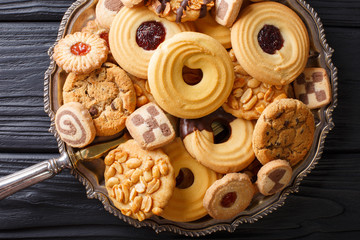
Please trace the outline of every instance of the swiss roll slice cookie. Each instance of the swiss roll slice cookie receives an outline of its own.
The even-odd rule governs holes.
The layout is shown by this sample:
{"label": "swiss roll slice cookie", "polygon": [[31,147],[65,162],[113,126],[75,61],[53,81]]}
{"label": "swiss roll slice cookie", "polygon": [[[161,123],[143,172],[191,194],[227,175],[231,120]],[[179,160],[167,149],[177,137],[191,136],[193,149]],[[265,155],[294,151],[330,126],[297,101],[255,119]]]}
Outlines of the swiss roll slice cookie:
{"label": "swiss roll slice cookie", "polygon": [[61,139],[70,146],[78,148],[84,147],[92,142],[95,138],[96,132],[93,121],[89,112],[83,105],[77,102],[68,102],[60,107],[56,112],[55,121],[55,126],[59,134]]}
{"label": "swiss roll slice cookie", "polygon": [[210,186],[205,195],[203,201],[204,206],[207,210],[210,216],[216,219],[229,219],[234,217],[238,214],[246,209],[250,204],[252,199],[255,192],[255,189],[247,174],[241,173],[229,173],[222,178],[216,181]]}
{"label": "swiss roll slice cookie", "polygon": [[99,0],[99,1],[96,6],[96,19],[102,27],[107,28],[105,29],[110,29],[111,24],[114,18],[118,12],[124,5],[121,0]]}
{"label": "swiss roll slice cookie", "polygon": [[237,59],[246,72],[257,80],[273,85],[285,85],[295,80],[301,73],[304,69],[308,60],[310,44],[307,30],[305,25],[297,14],[292,10],[283,4],[271,1],[253,3],[240,12],[240,16],[231,29],[231,40],[233,49]]}
{"label": "swiss roll slice cookie", "polygon": [[219,0],[215,1],[215,18],[216,22],[222,25],[227,27],[231,27],[235,21],[240,11],[240,9],[243,3],[243,0]]}
{"label": "swiss roll slice cookie", "polygon": [[177,33],[185,31],[191,31],[193,26],[189,24],[178,24],[159,17],[154,13],[145,7],[128,8],[124,7],[119,12],[113,21],[109,35],[109,42],[111,51],[116,61],[124,70],[137,77],[145,79],[147,78],[148,66],[150,59],[153,54],[155,49],[164,41],[170,38]]}

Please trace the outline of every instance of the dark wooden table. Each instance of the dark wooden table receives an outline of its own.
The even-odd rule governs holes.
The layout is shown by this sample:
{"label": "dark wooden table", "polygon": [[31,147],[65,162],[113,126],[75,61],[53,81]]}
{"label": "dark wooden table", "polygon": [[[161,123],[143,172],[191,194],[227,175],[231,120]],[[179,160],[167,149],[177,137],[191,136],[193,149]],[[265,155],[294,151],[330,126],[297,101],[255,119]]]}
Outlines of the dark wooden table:
{"label": "dark wooden table", "polygon": [[[318,13],[322,20],[329,45],[336,50],[332,60],[339,71],[339,87],[338,106],[334,113],[335,128],[328,135],[322,157],[315,169],[302,181],[299,193],[289,196],[284,206],[268,216],[253,224],[243,224],[234,233],[220,232],[206,237],[213,239],[225,238],[230,239],[359,239],[360,233],[360,100],[360,0],[307,0]],[[56,39],[59,23],[66,9],[72,4],[73,0],[0,0],[0,176],[6,175],[47,159],[59,156],[56,142],[52,134],[48,132],[50,121],[43,109],[43,75],[49,64],[48,49]],[[151,229],[137,229],[127,224],[105,211],[99,200],[87,199],[84,187],[71,175],[69,170],[65,170],[53,178],[28,188],[0,201],[0,239],[155,239],[184,238],[170,233],[162,233],[158,235]]]}

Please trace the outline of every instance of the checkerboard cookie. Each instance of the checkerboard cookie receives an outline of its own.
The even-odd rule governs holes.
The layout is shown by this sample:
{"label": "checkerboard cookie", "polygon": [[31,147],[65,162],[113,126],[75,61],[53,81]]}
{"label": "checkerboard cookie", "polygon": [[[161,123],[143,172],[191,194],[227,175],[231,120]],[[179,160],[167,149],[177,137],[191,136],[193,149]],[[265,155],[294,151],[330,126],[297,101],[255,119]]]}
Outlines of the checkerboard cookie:
{"label": "checkerboard cookie", "polygon": [[293,84],[294,86],[294,90],[296,98],[300,100],[305,104],[311,109],[319,108],[328,104],[331,100],[331,90],[328,76],[325,69],[321,68],[306,68],[302,74],[295,80]]}
{"label": "checkerboard cookie", "polygon": [[169,120],[164,113],[155,103],[149,103],[135,110],[129,117],[126,121],[126,126],[131,136],[145,149],[151,150],[157,148],[166,144],[172,141],[175,137],[175,132]]}

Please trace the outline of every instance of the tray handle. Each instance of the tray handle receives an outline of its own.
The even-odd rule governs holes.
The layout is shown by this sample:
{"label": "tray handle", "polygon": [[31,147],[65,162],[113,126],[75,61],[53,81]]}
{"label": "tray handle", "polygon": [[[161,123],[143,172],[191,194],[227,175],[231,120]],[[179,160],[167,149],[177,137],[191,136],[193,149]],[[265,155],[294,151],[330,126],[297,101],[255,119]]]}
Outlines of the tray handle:
{"label": "tray handle", "polygon": [[39,163],[14,173],[0,178],[0,200],[5,198],[20,190],[52,177],[59,173],[63,169],[71,166],[70,161],[67,154],[63,153],[59,158],[50,159]]}

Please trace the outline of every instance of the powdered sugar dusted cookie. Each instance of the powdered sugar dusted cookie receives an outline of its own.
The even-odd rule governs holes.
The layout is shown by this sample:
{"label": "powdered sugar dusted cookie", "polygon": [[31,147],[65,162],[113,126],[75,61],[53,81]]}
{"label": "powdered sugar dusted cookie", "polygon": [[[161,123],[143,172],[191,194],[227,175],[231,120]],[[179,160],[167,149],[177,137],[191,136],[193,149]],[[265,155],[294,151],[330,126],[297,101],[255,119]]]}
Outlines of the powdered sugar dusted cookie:
{"label": "powdered sugar dusted cookie", "polygon": [[288,161],[279,159],[275,160],[269,162],[261,167],[257,175],[257,181],[256,183],[258,187],[260,193],[266,196],[275,194],[275,193],[279,192],[287,186],[291,179],[292,173],[292,169]]}
{"label": "powdered sugar dusted cookie", "polygon": [[231,27],[239,13],[241,7],[243,2],[243,0],[217,0],[215,3],[215,20],[220,24],[227,27]]}
{"label": "powdered sugar dusted cookie", "polygon": [[204,197],[203,202],[204,207],[206,208],[210,216],[216,219],[229,219],[235,216],[244,210],[248,207],[253,197],[255,191],[254,187],[249,178],[247,174],[241,173],[228,173],[223,178],[216,181],[208,188]]}
{"label": "powdered sugar dusted cookie", "polygon": [[302,74],[294,81],[294,89],[296,98],[300,100],[305,104],[311,109],[319,108],[328,104],[331,100],[331,90],[328,76],[325,69],[321,68],[306,68]]}
{"label": "powdered sugar dusted cookie", "polygon": [[149,150],[157,148],[166,144],[172,141],[175,136],[175,132],[170,122],[163,111],[154,103],[149,103],[137,109],[137,110],[130,115],[126,122],[126,126],[132,137],[144,148]]}
{"label": "powdered sugar dusted cookie", "polygon": [[89,144],[94,140],[96,131],[90,114],[86,108],[81,104],[77,102],[69,102],[60,107],[56,112],[55,123],[56,128],[62,140],[72,147],[80,148],[85,146]]}

